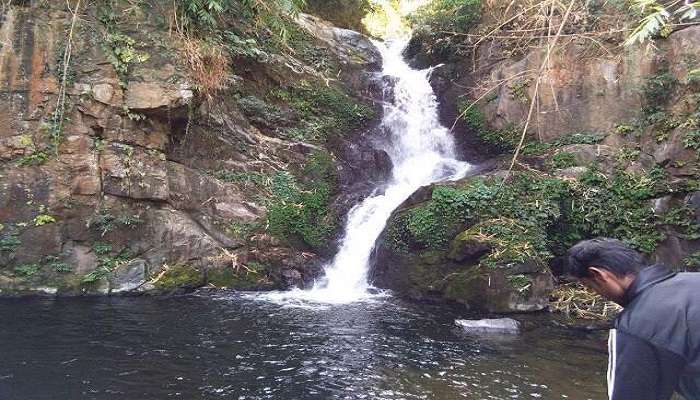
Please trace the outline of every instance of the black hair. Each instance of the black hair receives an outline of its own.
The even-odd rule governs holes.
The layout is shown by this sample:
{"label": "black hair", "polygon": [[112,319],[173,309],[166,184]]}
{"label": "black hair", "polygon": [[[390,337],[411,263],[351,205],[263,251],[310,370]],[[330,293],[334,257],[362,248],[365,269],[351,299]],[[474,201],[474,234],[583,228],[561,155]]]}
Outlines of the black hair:
{"label": "black hair", "polygon": [[582,278],[588,276],[590,267],[596,267],[608,270],[618,276],[636,275],[642,269],[648,265],[642,255],[618,239],[601,238],[582,241],[573,246],[567,253],[566,272],[578,278]]}

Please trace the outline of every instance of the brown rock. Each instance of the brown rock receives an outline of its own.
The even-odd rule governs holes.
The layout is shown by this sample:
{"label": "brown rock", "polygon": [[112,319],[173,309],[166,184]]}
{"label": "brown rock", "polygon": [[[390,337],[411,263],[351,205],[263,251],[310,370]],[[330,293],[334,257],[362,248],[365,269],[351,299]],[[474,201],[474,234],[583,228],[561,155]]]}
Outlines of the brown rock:
{"label": "brown rock", "polygon": [[130,110],[137,111],[142,111],[153,110],[161,108],[175,108],[189,104],[193,96],[193,92],[185,86],[168,85],[162,82],[129,82],[126,94],[126,105]]}
{"label": "brown rock", "polygon": [[167,173],[167,164],[163,153],[153,150],[147,150],[137,147],[112,142],[104,151],[101,160],[102,180],[104,193],[122,197],[128,197],[136,199],[167,200],[169,193]]}

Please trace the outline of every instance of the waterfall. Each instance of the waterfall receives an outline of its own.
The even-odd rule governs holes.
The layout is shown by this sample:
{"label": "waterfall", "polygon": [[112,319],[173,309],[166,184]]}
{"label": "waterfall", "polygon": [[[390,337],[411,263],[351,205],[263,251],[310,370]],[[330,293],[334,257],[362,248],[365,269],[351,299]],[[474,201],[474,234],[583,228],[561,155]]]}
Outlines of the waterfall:
{"label": "waterfall", "polygon": [[272,295],[281,298],[307,300],[325,303],[347,303],[371,297],[368,276],[370,258],[377,239],[385,227],[393,211],[420,187],[436,182],[462,178],[470,168],[469,164],[456,159],[454,141],[448,129],[439,123],[438,102],[429,81],[433,68],[421,70],[412,69],[403,58],[402,52],[406,44],[405,40],[386,43],[375,42],[383,57],[383,73],[387,87],[384,92],[392,92],[391,100],[384,103],[383,129],[390,135],[383,149],[389,154],[393,165],[392,177],[382,192],[374,193],[352,209],[349,213],[344,235],[338,252],[331,263],[325,267],[325,276],[308,291],[297,290]]}

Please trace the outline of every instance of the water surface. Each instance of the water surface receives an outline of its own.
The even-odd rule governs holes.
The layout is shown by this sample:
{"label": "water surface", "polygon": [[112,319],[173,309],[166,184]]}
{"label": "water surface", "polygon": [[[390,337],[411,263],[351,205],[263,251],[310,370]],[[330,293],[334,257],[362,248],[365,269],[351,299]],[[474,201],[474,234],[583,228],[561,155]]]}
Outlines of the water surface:
{"label": "water surface", "polygon": [[605,399],[604,376],[606,364],[603,339],[596,337],[555,328],[542,317],[519,338],[478,338],[465,336],[453,324],[454,319],[466,317],[461,311],[405,303],[391,298],[362,303],[314,308],[298,308],[254,300],[254,295],[228,294],[211,294],[166,298],[101,298],[0,300],[0,400],[78,399],[464,399]]}

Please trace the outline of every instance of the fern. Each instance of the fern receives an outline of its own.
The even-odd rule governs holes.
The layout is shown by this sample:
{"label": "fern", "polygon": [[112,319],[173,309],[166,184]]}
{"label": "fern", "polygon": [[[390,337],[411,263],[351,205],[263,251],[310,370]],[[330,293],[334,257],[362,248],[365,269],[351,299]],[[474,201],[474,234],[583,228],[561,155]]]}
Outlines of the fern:
{"label": "fern", "polygon": [[306,0],[180,0],[179,22],[182,27],[189,30],[196,28],[203,30],[211,30],[217,28],[218,21],[222,15],[229,11],[238,12],[245,17],[253,20],[258,26],[262,27],[274,36],[284,42],[290,37],[286,22],[286,18],[296,18],[306,4]]}
{"label": "fern", "polygon": [[631,9],[645,15],[624,43],[625,47],[637,43],[641,44],[650,39],[658,35],[665,37],[671,34],[672,22],[676,20],[681,22],[697,18],[700,13],[700,1],[691,2],[690,0],[685,0],[683,4],[679,6],[674,10],[663,6],[656,0],[632,0],[632,4]]}

